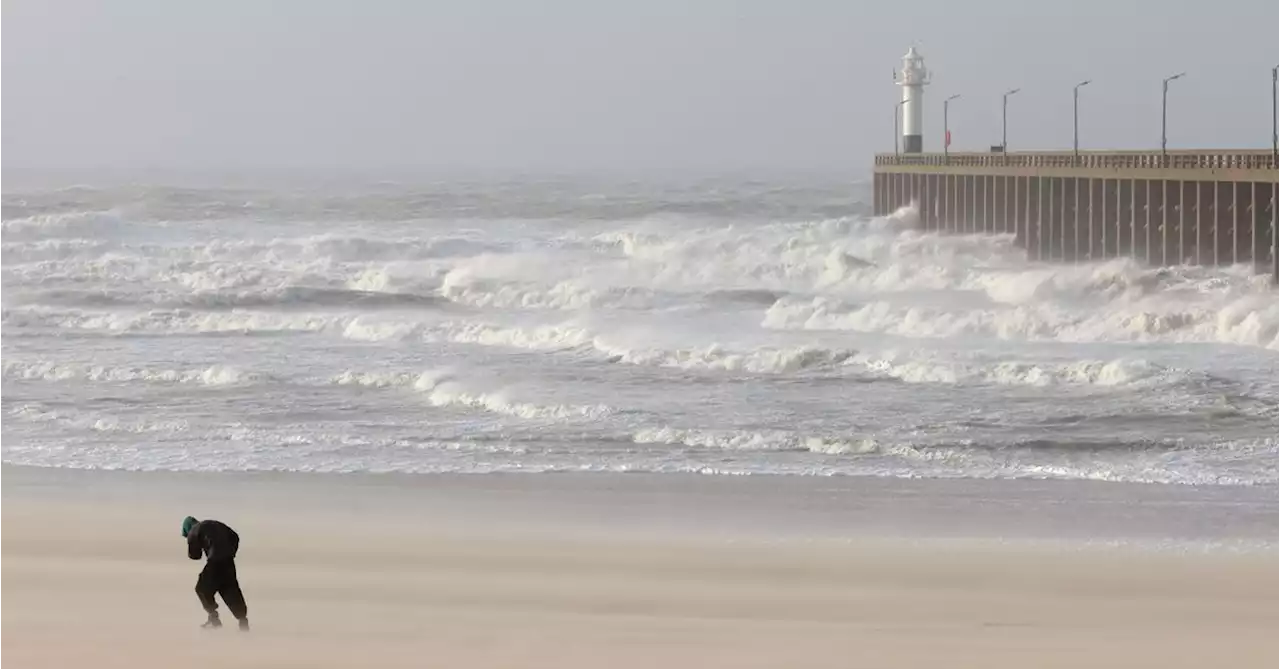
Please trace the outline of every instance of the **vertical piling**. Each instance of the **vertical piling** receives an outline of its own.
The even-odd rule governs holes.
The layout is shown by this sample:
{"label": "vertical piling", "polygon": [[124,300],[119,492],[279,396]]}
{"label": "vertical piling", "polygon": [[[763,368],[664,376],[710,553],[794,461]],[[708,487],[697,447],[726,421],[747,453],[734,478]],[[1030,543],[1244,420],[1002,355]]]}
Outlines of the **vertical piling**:
{"label": "vertical piling", "polygon": [[1269,209],[1269,190],[1264,183],[1252,182],[1250,186],[1250,207],[1251,219],[1249,223],[1251,228],[1250,245],[1250,255],[1255,273],[1269,272],[1269,251],[1270,241],[1268,225]]}
{"label": "vertical piling", "polygon": [[1168,260],[1170,256],[1170,221],[1168,209],[1168,190],[1169,182],[1161,179],[1158,193],[1159,237],[1160,252],[1159,257],[1159,262],[1162,266],[1169,264]]}
{"label": "vertical piling", "polygon": [[1083,223],[1080,208],[1081,199],[1080,194],[1080,186],[1084,180],[1076,178],[1066,179],[1068,185],[1069,199],[1067,200],[1069,212],[1067,219],[1070,227],[1069,242],[1069,256],[1073,263],[1080,263],[1084,254],[1081,249],[1082,231]]}
{"label": "vertical piling", "polygon": [[951,233],[958,232],[959,228],[958,224],[960,212],[957,183],[960,177],[954,175],[947,175],[948,215],[946,226],[947,231]]}
{"label": "vertical piling", "polygon": [[1135,179],[1133,183],[1133,257],[1144,264],[1151,261],[1151,238],[1147,233],[1147,184],[1149,183],[1147,179]]}
{"label": "vertical piling", "polygon": [[1138,179],[1126,179],[1129,183],[1129,196],[1124,199],[1129,202],[1129,216],[1126,216],[1125,224],[1129,226],[1129,257],[1138,257]]}
{"label": "vertical piling", "polygon": [[1195,248],[1195,265],[1206,265],[1212,262],[1212,205],[1213,192],[1211,183],[1194,182],[1195,196],[1194,208],[1195,216],[1196,241]]}
{"label": "vertical piling", "polygon": [[1044,203],[1048,190],[1047,181],[1043,179],[1032,177],[1034,202],[1033,207],[1034,218],[1031,222],[1035,229],[1035,244],[1034,259],[1039,260],[1046,260],[1045,247],[1045,241],[1046,231],[1044,217],[1045,208]]}
{"label": "vertical piling", "polygon": [[1238,264],[1253,263],[1254,258],[1252,254],[1254,209],[1252,183],[1232,182],[1234,213],[1233,217],[1234,243],[1233,263]]}
{"label": "vertical piling", "polygon": [[993,197],[992,193],[994,177],[987,175],[980,176],[982,196],[980,200],[982,204],[982,210],[981,217],[982,223],[981,230],[986,234],[991,234],[995,231],[993,209]]}
{"label": "vertical piling", "polygon": [[1027,181],[1025,221],[1026,219],[1027,241],[1026,247],[1029,259],[1036,260],[1042,260],[1041,245],[1040,239],[1041,235],[1040,216],[1040,190],[1041,180],[1033,177],[1026,177]]}
{"label": "vertical piling", "polygon": [[1116,213],[1116,206],[1120,201],[1116,194],[1116,179],[1102,179],[1102,188],[1100,202],[1098,202],[1098,228],[1101,232],[1102,254],[1097,260],[1104,260],[1116,255],[1116,243],[1115,224],[1119,217]]}
{"label": "vertical piling", "polygon": [[1074,224],[1071,202],[1071,178],[1058,178],[1056,191],[1057,205],[1056,210],[1057,226],[1056,230],[1057,234],[1056,242],[1059,250],[1059,258],[1067,262],[1073,262],[1073,253],[1071,241],[1071,229]]}
{"label": "vertical piling", "polygon": [[1192,219],[1188,214],[1191,206],[1186,182],[1181,179],[1176,182],[1176,215],[1178,234],[1178,256],[1175,264],[1191,264],[1195,240],[1194,231],[1194,225]]}
{"label": "vertical piling", "polygon": [[1017,178],[1012,176],[1006,176],[1002,178],[1002,188],[1003,195],[1002,199],[1004,211],[1005,233],[1016,235],[1017,231],[1016,216],[1016,204],[1015,200],[1016,194],[1016,184]]}
{"label": "vertical piling", "polygon": [[979,208],[978,204],[979,182],[980,177],[976,175],[969,176],[969,211],[970,215],[967,230],[970,234],[978,233],[980,226],[980,221],[978,217],[978,212]]}
{"label": "vertical piling", "polygon": [[1088,189],[1086,202],[1087,210],[1087,231],[1088,249],[1086,258],[1091,261],[1097,260],[1100,256],[1099,249],[1099,241],[1096,232],[1095,191],[1098,187],[1096,179],[1090,178],[1085,180]]}
{"label": "vertical piling", "polygon": [[991,177],[988,175],[980,175],[978,189],[979,215],[979,223],[977,229],[981,234],[989,234],[992,230],[989,191]]}
{"label": "vertical piling", "polygon": [[1005,231],[1006,219],[1006,209],[1003,197],[1004,193],[1003,185],[1005,178],[1002,174],[990,177],[991,181],[992,196],[991,201],[992,225],[992,230],[994,234],[1003,234]]}
{"label": "vertical piling", "polygon": [[1119,179],[1117,181],[1116,256],[1132,255],[1132,179]]}
{"label": "vertical piling", "polygon": [[1230,266],[1234,261],[1233,254],[1235,242],[1234,235],[1234,219],[1233,184],[1229,182],[1216,182],[1215,187],[1216,192],[1215,213],[1215,264],[1219,267]]}
{"label": "vertical piling", "polygon": [[1152,180],[1144,180],[1144,186],[1142,196],[1143,202],[1142,207],[1143,211],[1142,218],[1143,233],[1145,238],[1144,243],[1144,260],[1149,264],[1158,263],[1159,254],[1154,250],[1157,238],[1156,219],[1153,215],[1155,207],[1152,198]]}
{"label": "vertical piling", "polygon": [[1025,177],[1019,176],[1011,177],[1012,201],[1011,220],[1014,230],[1016,244],[1023,248],[1027,248],[1027,239],[1024,226],[1023,204],[1025,200]]}
{"label": "vertical piling", "polygon": [[1273,182],[1271,186],[1268,210],[1270,223],[1269,228],[1269,255],[1271,263],[1273,283],[1280,280],[1280,242],[1277,238],[1277,206],[1280,199],[1280,184]]}

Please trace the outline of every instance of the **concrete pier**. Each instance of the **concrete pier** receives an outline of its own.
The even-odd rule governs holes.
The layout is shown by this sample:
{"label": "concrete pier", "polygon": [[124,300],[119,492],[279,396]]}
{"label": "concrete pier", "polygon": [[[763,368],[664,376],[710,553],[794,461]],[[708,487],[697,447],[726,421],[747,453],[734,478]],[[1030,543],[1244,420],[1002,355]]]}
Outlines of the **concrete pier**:
{"label": "concrete pier", "polygon": [[1197,264],[1215,266],[1250,264],[1258,271],[1277,275],[1277,161],[1271,150],[1239,151],[1102,152],[934,153],[876,155],[874,175],[874,211],[881,216],[915,203],[924,229],[963,234],[1012,234],[1032,259],[1083,262],[1127,255],[1153,265]]}

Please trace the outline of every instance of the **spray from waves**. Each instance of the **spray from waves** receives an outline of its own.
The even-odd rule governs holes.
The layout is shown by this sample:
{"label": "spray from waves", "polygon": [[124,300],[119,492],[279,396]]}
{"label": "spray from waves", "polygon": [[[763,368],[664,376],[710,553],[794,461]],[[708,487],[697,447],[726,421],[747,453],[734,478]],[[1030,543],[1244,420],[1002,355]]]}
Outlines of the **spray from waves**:
{"label": "spray from waves", "polygon": [[[735,350],[719,344],[711,344],[704,347],[667,349],[647,346],[634,347],[595,333],[585,327],[572,323],[523,327],[509,327],[471,321],[448,321],[423,328],[420,333],[423,340],[435,343],[445,342],[541,351],[589,350],[602,354],[611,362],[634,365],[664,367],[689,370],[706,370],[776,374],[834,366],[846,360],[856,351],[812,346],[775,347]],[[419,331],[408,329],[408,324],[363,325],[379,336],[393,337]]]}
{"label": "spray from waves", "polygon": [[422,373],[392,372],[365,372],[354,370],[346,370],[329,378],[329,383],[340,386],[351,386],[369,388],[390,388],[413,387]]}
{"label": "spray from waves", "polygon": [[451,321],[430,328],[423,333],[423,340],[430,342],[446,342],[545,351],[574,349],[591,343],[594,337],[587,329],[573,325],[543,325],[528,327],[508,327],[472,321]]}
{"label": "spray from waves", "polygon": [[105,241],[77,238],[66,239],[56,238],[25,242],[4,241],[0,246],[0,260],[9,267],[25,263],[43,263],[56,260],[99,258],[115,245]]}
{"label": "spray from waves", "polygon": [[27,217],[5,220],[1,224],[4,238],[8,241],[21,240],[37,241],[49,238],[66,236],[79,237],[88,237],[107,236],[119,232],[125,224],[115,211],[82,211],[76,212],[41,214]]}
{"label": "spray from waves", "polygon": [[[95,238],[16,234],[9,236],[10,227],[23,232],[50,232],[51,228],[20,221],[6,221],[3,260],[6,265],[61,262],[45,266],[46,270],[75,271],[78,265],[103,260],[105,256],[145,259],[150,266],[179,267],[204,263],[233,262],[245,264],[325,264],[370,263],[391,264],[418,261],[444,260],[513,250],[512,242],[475,236],[452,235],[388,238],[381,231],[373,230],[361,235],[333,233],[261,240],[211,238],[197,243],[185,242],[160,243],[124,240],[113,234]],[[90,219],[97,224],[104,220]]]}
{"label": "spray from waves", "polygon": [[[922,478],[1055,479],[1198,485],[1274,485],[1278,475],[1275,459],[1278,444],[1274,438],[1189,444],[1174,440],[1081,442],[1033,439],[983,445],[970,442],[921,443],[907,440],[807,435],[783,431],[713,430],[664,427],[642,429],[632,437],[637,445],[685,446],[692,456],[701,451],[724,451],[745,454],[762,451],[805,453],[828,457],[826,464],[810,468],[809,473]],[[722,460],[707,473],[751,473],[739,464]]]}
{"label": "spray from waves", "polygon": [[571,279],[556,282],[550,285],[534,282],[515,282],[472,278],[463,273],[450,272],[445,278],[440,288],[440,294],[448,300],[474,308],[503,309],[581,310],[590,309],[625,309],[640,310],[655,306],[657,290],[638,286],[601,287],[586,280]]}
{"label": "spray from waves", "polygon": [[835,219],[795,224],[778,224],[756,228],[733,226],[674,231],[619,230],[596,235],[592,240],[598,249],[615,252],[636,271],[636,280],[646,285],[709,289],[730,287],[789,292],[931,289],[940,290],[959,286],[978,268],[1022,264],[1024,253],[1005,238],[945,236],[913,230],[908,219],[890,217],[870,219]]}
{"label": "spray from waves", "polygon": [[819,347],[801,346],[786,348],[767,347],[748,351],[732,351],[715,344],[699,349],[686,348],[671,350],[652,348],[634,349],[606,343],[602,338],[595,338],[592,343],[596,349],[606,354],[614,362],[637,365],[665,367],[689,370],[707,370],[769,374],[779,374],[826,367],[839,364],[855,353],[849,350],[832,350]]}
{"label": "spray from waves", "polygon": [[[713,306],[729,305],[762,306],[793,290],[812,290],[835,265],[842,272],[875,267],[875,263],[841,248],[848,225],[834,223],[818,231],[812,226],[773,225],[758,228],[724,227],[688,230],[673,234],[630,229],[596,233],[583,239],[570,234],[559,242],[571,248],[499,255],[485,254],[458,261],[443,278],[440,291],[447,298],[476,308],[539,309],[646,309],[664,306],[666,299],[700,302]],[[585,243],[591,251],[583,252],[577,245]]]}
{"label": "spray from waves", "polygon": [[680,445],[703,449],[717,449],[737,451],[798,451],[831,455],[876,453],[876,441],[868,439],[842,440],[823,437],[798,435],[781,431],[761,432],[726,430],[706,430],[663,427],[642,429],[632,436],[635,444],[659,444]]}
{"label": "spray from waves", "polygon": [[1278,312],[1274,294],[1240,296],[1224,304],[1208,300],[1198,305],[1165,301],[1134,305],[1105,304],[1096,309],[1067,309],[1053,303],[1001,308],[956,309],[919,305],[902,305],[880,299],[866,304],[851,304],[835,298],[821,297],[804,300],[781,300],[767,310],[761,326],[778,330],[842,330],[899,335],[914,338],[952,338],[964,335],[984,335],[1006,340],[1081,342],[1151,342],[1160,341],[1222,343],[1277,348]]}
{"label": "spray from waves", "polygon": [[544,405],[518,400],[512,397],[513,390],[483,391],[470,388],[456,377],[454,372],[446,370],[430,370],[416,375],[396,372],[372,373],[349,370],[333,377],[330,381],[334,384],[377,388],[408,387],[423,394],[432,406],[474,409],[530,420],[597,420],[617,413],[616,409],[603,404],[589,405],[576,405],[566,404]]}
{"label": "spray from waves", "polygon": [[158,370],[133,367],[110,367],[99,365],[84,365],[48,362],[25,362],[5,361],[3,365],[3,379],[9,380],[58,382],[73,381],[108,382],[124,383],[131,382],[194,384],[209,386],[223,386],[244,384],[260,380],[262,376],[245,372],[231,366],[215,365],[206,368],[182,370],[166,369]]}
{"label": "spray from waves", "polygon": [[38,307],[4,308],[0,321],[6,327],[41,330],[65,330],[112,335],[132,334],[137,335],[260,335],[319,332],[345,327],[353,317],[303,313],[293,314],[254,311],[200,312],[181,310],[152,310],[143,312],[65,310]]}
{"label": "spray from waves", "polygon": [[711,344],[705,347],[667,349],[651,347],[632,347],[596,334],[584,327],[573,324],[510,327],[470,321],[451,321],[429,325],[400,322],[377,322],[357,318],[345,328],[344,337],[367,340],[404,339],[418,337],[427,342],[468,344],[534,351],[570,351],[587,350],[602,354],[611,362],[634,365],[664,367],[689,370],[706,370],[776,374],[833,366],[844,361],[855,352],[848,350],[834,350],[811,346],[773,347],[745,350],[733,350],[718,344]]}
{"label": "spray from waves", "polygon": [[436,296],[407,293],[379,292],[347,289],[286,285],[275,287],[240,291],[206,290],[175,295],[165,292],[136,293],[120,291],[54,289],[25,294],[17,301],[48,306],[135,307],[159,309],[193,309],[216,310],[245,309],[301,309],[311,307],[327,308],[374,309],[434,308],[445,306],[449,303]]}
{"label": "spray from waves", "polygon": [[547,406],[514,400],[509,395],[509,391],[499,391],[494,393],[470,391],[457,382],[452,380],[447,372],[426,372],[414,382],[414,389],[425,393],[429,402],[436,407],[457,406],[481,409],[492,412],[528,419],[547,419],[562,420],[581,419],[596,420],[615,413],[614,409],[605,405],[557,405]]}
{"label": "spray from waves", "polygon": [[51,423],[65,429],[106,433],[161,434],[173,434],[187,431],[191,428],[187,420],[174,420],[143,418],[133,419],[122,418],[102,412],[55,409],[40,403],[26,403],[9,412],[10,418],[23,422]]}
{"label": "spray from waves", "polygon": [[[595,234],[594,241],[612,257],[529,253],[503,257],[477,256],[458,263],[444,276],[441,292],[448,299],[477,308],[534,309],[656,309],[680,302],[672,296],[697,294],[706,305],[720,306],[732,302],[771,309],[765,326],[786,329],[845,329],[939,338],[967,334],[990,334],[1009,339],[1057,339],[1065,341],[1198,341],[1267,346],[1276,338],[1274,292],[1244,271],[1197,268],[1147,268],[1127,259],[1075,266],[1028,265],[1024,253],[1005,238],[943,236],[895,226],[843,235],[843,222],[797,226],[697,229],[676,233],[628,229]],[[823,314],[803,313],[806,299],[827,312],[849,311],[849,301],[867,310],[842,321],[824,322]],[[911,292],[956,292],[952,305],[912,304]]]}
{"label": "spray from waves", "polygon": [[[558,449],[553,455],[515,441],[487,443],[430,440],[374,439],[343,433],[295,433],[296,425],[273,431],[233,425],[197,432],[183,421],[129,421],[98,413],[61,412],[28,403],[9,413],[11,419],[50,423],[92,435],[117,434],[120,438],[85,448],[67,444],[14,443],[5,449],[5,462],[41,466],[174,471],[250,471],[453,473],[601,471],[657,473],[839,475],[914,478],[1059,479],[1196,485],[1274,486],[1277,479],[1275,438],[1182,445],[1165,441],[1089,443],[1029,441],[982,448],[971,444],[921,444],[745,431],[657,428],[636,433],[630,443],[643,448],[583,454]],[[186,435],[199,441],[201,448],[169,439]],[[760,452],[777,453],[774,459],[761,459]],[[142,433],[159,439],[130,439]],[[498,453],[499,458],[473,456]]]}
{"label": "spray from waves", "polygon": [[778,374],[835,368],[854,369],[877,378],[889,378],[909,383],[982,384],[1044,387],[1066,385],[1112,386],[1117,387],[1171,385],[1206,382],[1204,377],[1182,369],[1164,367],[1139,358],[1058,362],[1037,362],[1006,360],[972,362],[941,360],[926,351],[891,351],[871,352],[816,346],[772,347],[737,349],[718,344],[696,347],[668,348],[630,345],[573,323],[519,327],[467,321],[450,321],[429,325],[394,321],[380,322],[357,318],[348,324],[342,336],[362,340],[402,340],[415,337],[434,343],[457,343],[536,351],[595,351],[614,363],[692,370]]}
{"label": "spray from waves", "polygon": [[388,238],[379,230],[369,230],[359,235],[320,234],[296,238],[278,238],[265,242],[223,242],[212,250],[219,256],[243,257],[247,254],[261,254],[269,258],[346,263],[363,262],[387,262],[465,258],[488,253],[508,252],[514,250],[513,242],[471,234],[449,234],[437,236]]}
{"label": "spray from waves", "polygon": [[[467,321],[449,321],[421,329],[420,334],[424,341],[462,343],[527,350],[548,351],[594,350],[615,363],[694,370],[781,374],[836,367],[855,368],[875,376],[914,383],[1025,385],[1045,387],[1059,385],[1125,386],[1178,384],[1204,380],[1185,370],[1165,367],[1137,358],[1060,362],[986,361],[976,363],[940,360],[927,352],[890,350],[877,353],[816,346],[772,347],[734,349],[717,343],[695,348],[668,348],[629,345],[575,324],[510,327]],[[363,326],[380,338],[420,332],[405,323]]]}
{"label": "spray from waves", "polygon": [[1186,383],[1193,380],[1193,375],[1185,370],[1167,368],[1141,359],[1083,360],[1060,363],[1042,363],[1018,361],[997,361],[977,364],[960,362],[948,362],[916,358],[893,351],[877,354],[860,353],[850,357],[846,364],[863,368],[871,373],[909,383],[967,384],[980,383],[1000,385],[1045,387],[1071,385],[1106,386],[1149,386]]}

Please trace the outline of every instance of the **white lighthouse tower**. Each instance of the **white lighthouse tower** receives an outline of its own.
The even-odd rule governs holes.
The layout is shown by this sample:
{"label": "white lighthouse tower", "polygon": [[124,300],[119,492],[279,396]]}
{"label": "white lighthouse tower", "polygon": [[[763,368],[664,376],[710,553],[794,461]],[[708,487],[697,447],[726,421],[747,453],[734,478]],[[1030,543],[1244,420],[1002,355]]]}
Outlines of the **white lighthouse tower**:
{"label": "white lighthouse tower", "polygon": [[902,60],[902,68],[895,72],[895,82],[902,87],[903,94],[901,102],[903,153],[921,153],[923,149],[923,87],[930,82],[930,75],[924,64],[923,57],[919,55],[915,48],[911,47]]}

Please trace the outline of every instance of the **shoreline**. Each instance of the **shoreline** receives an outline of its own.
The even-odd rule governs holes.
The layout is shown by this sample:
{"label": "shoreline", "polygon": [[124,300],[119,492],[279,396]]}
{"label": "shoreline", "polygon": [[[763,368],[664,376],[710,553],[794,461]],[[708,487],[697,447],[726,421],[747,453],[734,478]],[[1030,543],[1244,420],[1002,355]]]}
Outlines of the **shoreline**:
{"label": "shoreline", "polygon": [[1065,546],[1115,546],[1275,551],[1278,542],[1277,488],[1258,486],[1193,486],[1061,480],[901,479],[870,477],[726,476],[589,473],[419,474],[380,473],[322,474],[282,472],[144,472],[48,468],[3,464],[4,500],[50,502],[85,501],[129,505],[183,502],[193,505],[233,510],[268,503],[277,509],[317,511],[349,517],[366,508],[397,508],[436,528],[463,528],[477,522],[515,532],[560,531],[608,536],[693,536],[729,539],[806,540],[984,540]]}

